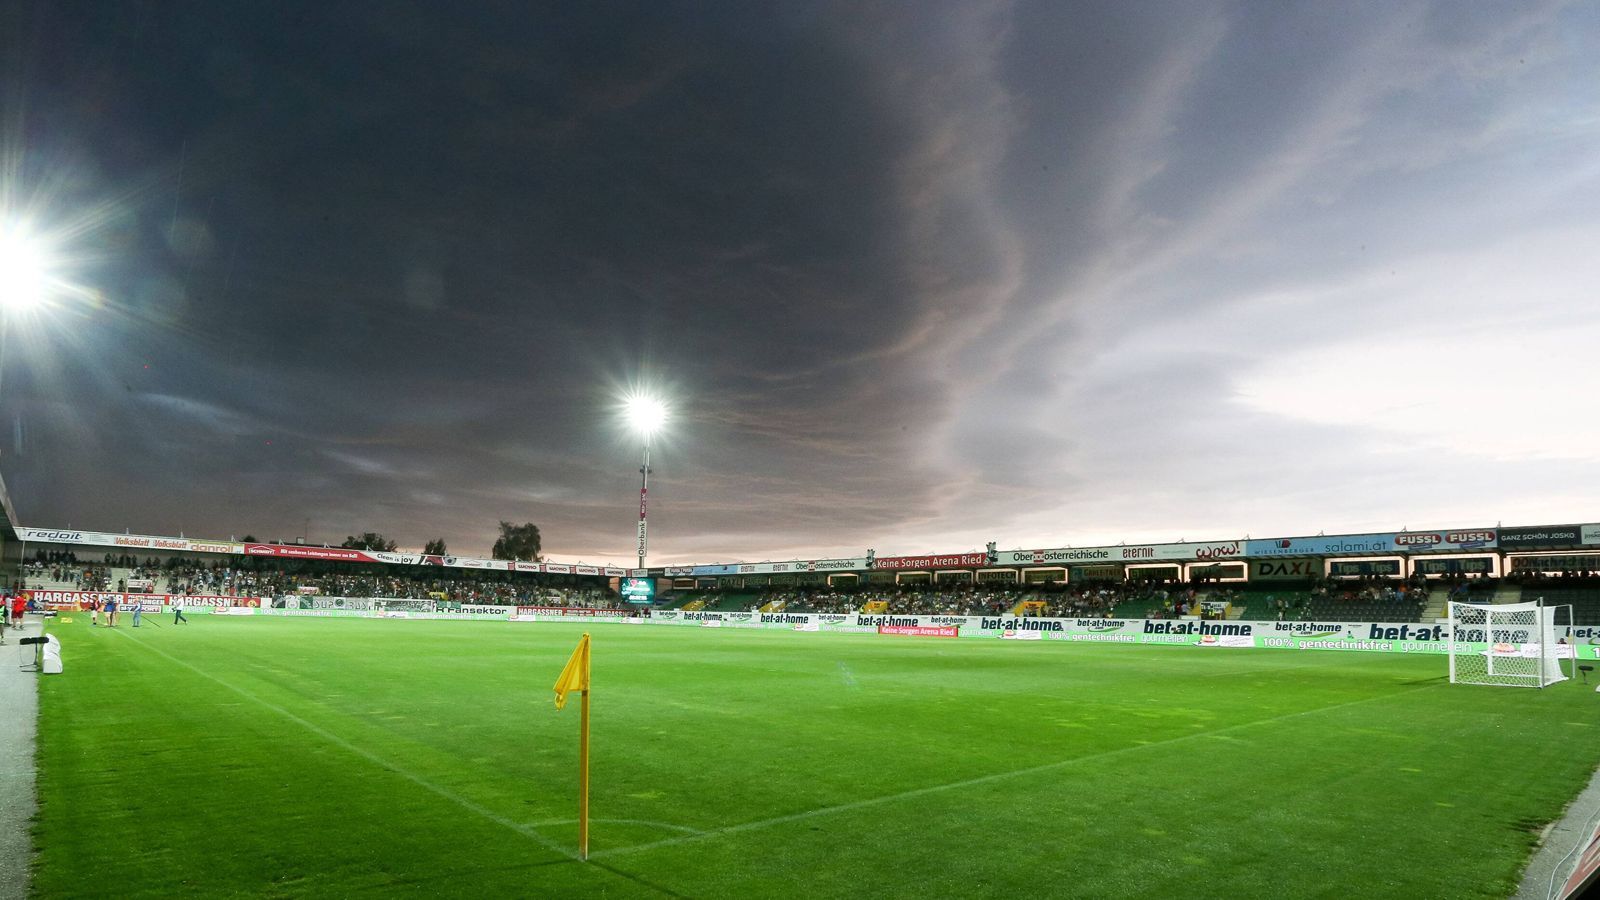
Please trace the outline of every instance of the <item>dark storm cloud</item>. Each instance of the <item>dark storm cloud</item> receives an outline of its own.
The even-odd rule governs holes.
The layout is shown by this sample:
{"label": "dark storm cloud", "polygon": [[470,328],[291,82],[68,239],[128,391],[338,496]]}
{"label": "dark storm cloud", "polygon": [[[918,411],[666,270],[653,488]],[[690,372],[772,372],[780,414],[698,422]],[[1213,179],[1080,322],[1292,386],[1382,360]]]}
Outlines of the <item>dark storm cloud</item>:
{"label": "dark storm cloud", "polygon": [[[17,415],[4,468],[24,518],[37,523],[285,537],[383,530],[412,545],[441,534],[460,552],[486,549],[498,518],[539,521],[549,549],[566,557],[627,557],[637,448],[611,421],[616,392],[631,381],[659,379],[678,395],[678,422],[656,450],[655,559],[957,549],[991,539],[1032,546],[1166,529],[1232,532],[1324,515],[1354,522],[1402,502],[1423,517],[1477,514],[1418,485],[1456,483],[1480,461],[1465,443],[1398,453],[1395,433],[1275,395],[1285,365],[1305,373],[1352,332],[1383,344],[1396,281],[1406,279],[1403,331],[1439,312],[1438,276],[1466,253],[1509,253],[1511,227],[1579,228],[1594,188],[1592,62],[1562,36],[1594,33],[1593,15],[1563,6],[1464,11],[1453,5],[1012,4],[626,6],[54,4],[15,7],[6,147],[27,151],[14,182],[58,213],[88,219],[82,275],[104,298],[24,332],[0,401]],[[1553,272],[1574,260],[1558,236],[1545,243]],[[1551,310],[1572,311],[1565,284],[1544,283]],[[1364,486],[1346,498],[1316,487],[1331,476]]]}

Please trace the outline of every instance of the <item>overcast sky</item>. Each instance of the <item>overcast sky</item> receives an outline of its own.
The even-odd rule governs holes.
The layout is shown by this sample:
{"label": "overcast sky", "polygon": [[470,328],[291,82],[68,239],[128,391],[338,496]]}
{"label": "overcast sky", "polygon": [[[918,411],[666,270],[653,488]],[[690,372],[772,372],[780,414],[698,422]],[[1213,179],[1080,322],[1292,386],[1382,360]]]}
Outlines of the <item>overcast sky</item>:
{"label": "overcast sky", "polygon": [[376,529],[412,548],[441,535],[455,553],[486,553],[499,519],[538,522],[556,558],[622,561],[633,554],[639,444],[616,426],[616,393],[635,383],[655,385],[674,403],[675,424],[654,450],[652,563],[1000,548],[1600,520],[1600,366],[1600,6],[1593,4],[1000,2],[632,4],[424,3],[1,3],[4,214],[60,236],[71,279],[91,292],[12,326],[0,402],[8,427],[0,464],[24,524],[205,536],[329,540]]}

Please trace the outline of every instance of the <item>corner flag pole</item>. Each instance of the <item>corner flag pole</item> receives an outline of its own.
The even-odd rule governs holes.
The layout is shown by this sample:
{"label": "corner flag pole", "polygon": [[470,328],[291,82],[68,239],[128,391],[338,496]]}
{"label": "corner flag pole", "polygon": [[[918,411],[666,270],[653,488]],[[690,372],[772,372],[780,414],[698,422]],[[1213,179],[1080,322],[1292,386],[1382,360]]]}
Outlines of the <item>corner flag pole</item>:
{"label": "corner flag pole", "polygon": [[581,860],[587,860],[589,852],[589,794],[590,692],[586,680],[585,687],[581,695],[579,765],[579,847]]}
{"label": "corner flag pole", "polygon": [[556,709],[563,709],[569,692],[576,691],[581,692],[580,719],[579,776],[579,841],[580,859],[588,859],[589,829],[589,751],[590,689],[590,634],[584,633],[577,647],[573,652],[554,685]]}

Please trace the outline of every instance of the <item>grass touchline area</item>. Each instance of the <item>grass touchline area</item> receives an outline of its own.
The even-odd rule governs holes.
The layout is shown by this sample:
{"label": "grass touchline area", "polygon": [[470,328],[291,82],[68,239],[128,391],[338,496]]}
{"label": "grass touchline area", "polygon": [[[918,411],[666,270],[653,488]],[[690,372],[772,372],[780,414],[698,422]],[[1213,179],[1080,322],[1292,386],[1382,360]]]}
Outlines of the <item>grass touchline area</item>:
{"label": "grass touchline area", "polygon": [[576,717],[552,710],[548,692],[582,625],[204,617],[185,627],[128,631],[59,622],[68,672],[42,681],[36,875],[38,895],[345,896],[359,892],[546,896],[1147,896],[1503,896],[1511,892],[1536,838],[1599,764],[1591,693],[1563,684],[1541,692],[1446,685],[1443,658],[1328,652],[924,639],[746,630],[594,627],[594,770],[591,862],[576,857]]}
{"label": "grass touchline area", "polygon": [[[474,813],[528,837],[554,851],[577,859],[577,854],[554,844],[537,832],[533,826],[519,824],[504,818],[423,778],[275,705],[146,643],[139,643],[143,647],[281,716],[320,737],[457,804]],[[124,632],[119,632],[131,640],[139,641]]]}

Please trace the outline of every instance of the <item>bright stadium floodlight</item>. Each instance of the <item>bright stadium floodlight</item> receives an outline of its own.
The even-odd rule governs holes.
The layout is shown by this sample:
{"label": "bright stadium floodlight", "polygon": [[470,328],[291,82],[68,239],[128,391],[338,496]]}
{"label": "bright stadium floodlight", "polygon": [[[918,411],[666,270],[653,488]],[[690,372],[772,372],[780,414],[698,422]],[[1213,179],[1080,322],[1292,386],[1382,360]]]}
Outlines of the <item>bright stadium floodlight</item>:
{"label": "bright stadium floodlight", "polygon": [[646,516],[648,480],[650,472],[650,439],[665,426],[669,416],[668,406],[659,398],[643,392],[634,392],[624,397],[624,415],[629,427],[641,436],[643,444],[643,457],[640,469],[641,485],[637,539],[638,569],[645,569],[647,552],[647,520]]}
{"label": "bright stadium floodlight", "polygon": [[0,224],[0,381],[3,381],[5,354],[10,324],[13,317],[29,314],[43,304],[56,276],[52,275],[53,255],[47,245],[31,235],[21,226]]}
{"label": "bright stadium floodlight", "polygon": [[658,398],[645,394],[635,394],[628,397],[625,402],[626,415],[630,426],[647,440],[664,426],[668,417],[668,411],[665,403]]}
{"label": "bright stadium floodlight", "polygon": [[18,228],[6,228],[0,231],[0,312],[7,315],[34,309],[43,302],[50,279],[50,255],[44,246]]}

